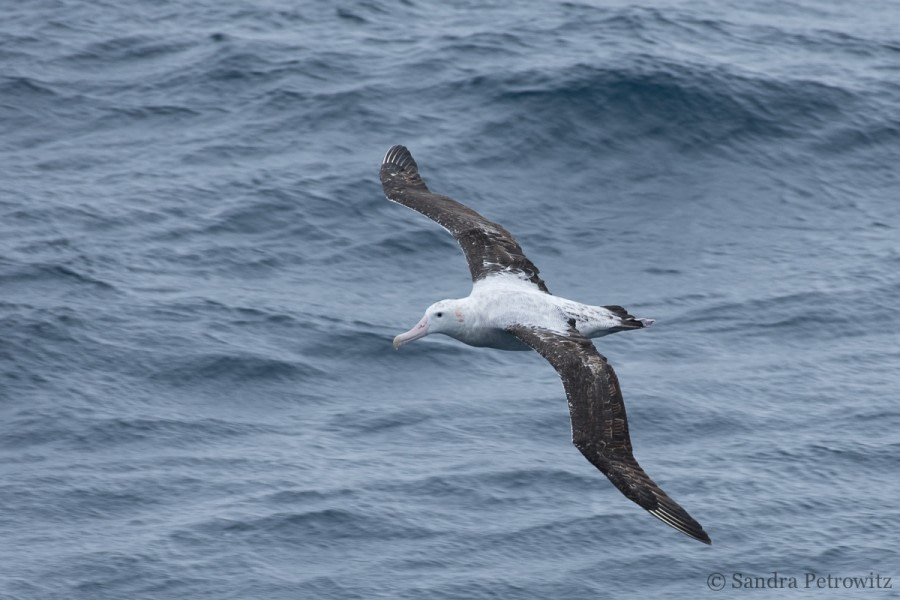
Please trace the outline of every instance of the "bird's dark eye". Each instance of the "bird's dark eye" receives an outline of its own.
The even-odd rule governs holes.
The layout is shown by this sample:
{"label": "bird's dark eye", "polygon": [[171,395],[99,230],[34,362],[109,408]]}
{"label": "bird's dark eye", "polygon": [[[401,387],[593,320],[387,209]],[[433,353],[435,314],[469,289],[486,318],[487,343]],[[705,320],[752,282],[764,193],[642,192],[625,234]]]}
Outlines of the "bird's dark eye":
{"label": "bird's dark eye", "polygon": [[441,312],[437,312],[436,315],[436,317],[441,318],[443,313]]}

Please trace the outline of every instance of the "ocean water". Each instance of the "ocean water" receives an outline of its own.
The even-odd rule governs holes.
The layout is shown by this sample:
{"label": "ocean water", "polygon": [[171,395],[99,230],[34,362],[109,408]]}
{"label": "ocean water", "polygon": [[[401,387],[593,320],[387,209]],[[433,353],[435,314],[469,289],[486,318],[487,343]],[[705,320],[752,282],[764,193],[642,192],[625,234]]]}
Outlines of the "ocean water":
{"label": "ocean water", "polygon": [[[900,371],[900,4],[888,0],[520,2],[341,0],[337,2],[99,2],[37,0],[2,3],[0,52],[0,597],[14,599],[483,599],[899,597]],[[536,354],[474,349],[435,335],[394,352],[390,340],[413,325],[432,301],[469,294],[468,270],[456,244],[440,227],[382,197],[377,168],[387,147],[408,145],[431,188],[464,202],[512,230],[555,294],[595,304],[622,304],[638,316],[658,319],[652,328],[596,340],[621,378],[636,456],[649,474],[701,523],[714,541],[710,548],[677,533],[627,500],[572,447],[564,393],[554,370]],[[889,589],[846,589],[846,577],[869,578],[850,586],[895,580]]]}

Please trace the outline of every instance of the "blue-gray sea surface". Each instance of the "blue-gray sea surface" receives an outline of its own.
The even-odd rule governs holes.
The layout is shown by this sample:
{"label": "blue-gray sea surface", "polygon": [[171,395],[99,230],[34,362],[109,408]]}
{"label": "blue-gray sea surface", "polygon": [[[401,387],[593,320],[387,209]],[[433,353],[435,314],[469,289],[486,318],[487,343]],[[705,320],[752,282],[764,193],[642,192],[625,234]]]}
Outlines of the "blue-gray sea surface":
{"label": "blue-gray sea surface", "polygon": [[[897,597],[900,586],[900,406],[900,3],[884,0],[523,2],[410,0],[122,2],[34,0],[2,3],[0,32],[0,597],[16,599],[546,599],[711,597],[709,574],[724,575],[723,597]],[[555,294],[595,304],[620,304],[656,325],[596,340],[621,378],[636,456],[650,476],[702,523],[714,542],[708,547],[673,531],[628,500],[571,445],[566,399],[556,373],[539,355],[470,348],[436,335],[394,351],[390,342],[436,300],[469,294],[469,272],[454,240],[428,219],[383,199],[377,170],[386,148],[401,142],[412,150],[430,187],[465,202],[514,233]],[[894,577],[891,590],[818,589],[817,577]],[[802,589],[743,589],[747,577],[769,578],[775,571]]]}

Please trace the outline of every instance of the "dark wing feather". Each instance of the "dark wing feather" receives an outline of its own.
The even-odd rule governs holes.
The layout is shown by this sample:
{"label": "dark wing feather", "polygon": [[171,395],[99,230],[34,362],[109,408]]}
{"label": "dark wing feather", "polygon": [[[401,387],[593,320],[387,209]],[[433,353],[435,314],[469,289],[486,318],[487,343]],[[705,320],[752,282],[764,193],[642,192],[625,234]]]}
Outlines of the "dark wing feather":
{"label": "dark wing feather", "polygon": [[448,197],[430,192],[419,174],[417,164],[405,146],[397,145],[389,149],[383,160],[380,175],[385,195],[389,199],[419,212],[438,223],[450,232],[459,243],[466,257],[473,281],[478,281],[493,273],[512,272],[519,274],[545,292],[549,293],[545,284],[539,276],[539,270],[524,254],[521,248],[510,233],[501,226],[486,219],[475,211]]}
{"label": "dark wing feather", "polygon": [[662,490],[644,471],[633,456],[623,398],[615,372],[590,341],[571,326],[567,336],[544,329],[515,325],[509,331],[540,354],[552,364],[561,377],[569,404],[574,444],[592,464],[605,474],[624,495],[670,526],[704,543],[712,543],[700,524]]}

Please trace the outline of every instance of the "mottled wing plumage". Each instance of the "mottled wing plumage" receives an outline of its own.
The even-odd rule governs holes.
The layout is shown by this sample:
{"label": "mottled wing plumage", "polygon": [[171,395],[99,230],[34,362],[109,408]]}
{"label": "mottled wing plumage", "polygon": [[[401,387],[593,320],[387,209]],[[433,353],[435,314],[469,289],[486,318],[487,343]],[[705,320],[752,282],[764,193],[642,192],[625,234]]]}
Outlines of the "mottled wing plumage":
{"label": "mottled wing plumage", "polygon": [[662,521],[687,535],[708,544],[712,543],[701,525],[656,485],[643,470],[633,456],[623,398],[615,372],[590,341],[579,333],[571,322],[567,334],[522,325],[509,328],[510,332],[539,353],[552,364],[561,377],[567,397],[570,411],[574,444],[592,464],[602,471],[623,494]]}
{"label": "mottled wing plumage", "polygon": [[417,211],[438,223],[451,233],[461,246],[467,260],[473,281],[477,281],[495,273],[513,273],[532,283],[542,291],[549,293],[545,284],[539,276],[539,270],[524,254],[521,248],[510,233],[501,226],[486,219],[475,211],[448,197],[430,192],[419,174],[417,165],[410,153],[403,145],[392,146],[384,157],[380,172],[380,176],[385,194],[388,199]]}

